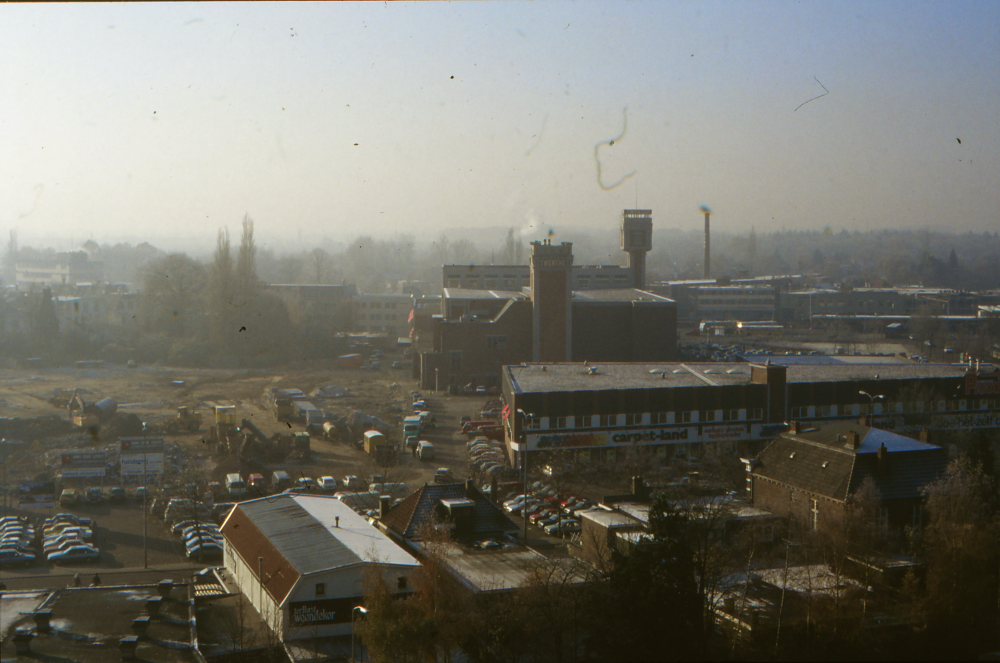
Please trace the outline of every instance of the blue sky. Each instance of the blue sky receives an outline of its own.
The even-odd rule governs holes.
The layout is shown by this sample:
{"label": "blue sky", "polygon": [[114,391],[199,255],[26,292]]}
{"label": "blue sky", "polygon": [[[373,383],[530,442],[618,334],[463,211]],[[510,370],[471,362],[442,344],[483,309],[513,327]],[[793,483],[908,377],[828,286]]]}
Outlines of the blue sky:
{"label": "blue sky", "polygon": [[428,241],[448,227],[515,226],[532,239],[550,228],[569,240],[574,229],[614,226],[623,207],[652,207],[657,228],[697,228],[700,204],[710,205],[719,231],[891,227],[994,231],[1000,223],[1000,3],[861,2],[387,3],[3,5],[0,9],[0,133],[5,163],[0,183],[0,233],[16,227],[21,237],[64,235],[108,241],[124,238],[212,238],[219,226],[234,228],[248,211],[263,238],[409,233]]}

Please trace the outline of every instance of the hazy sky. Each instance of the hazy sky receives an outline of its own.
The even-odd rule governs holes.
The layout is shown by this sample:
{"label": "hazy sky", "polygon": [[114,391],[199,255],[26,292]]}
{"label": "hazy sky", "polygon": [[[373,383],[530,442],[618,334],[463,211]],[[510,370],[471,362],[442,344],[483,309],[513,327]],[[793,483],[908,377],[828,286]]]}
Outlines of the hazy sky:
{"label": "hazy sky", "polygon": [[901,227],[996,231],[1000,223],[1000,3],[996,2],[619,2],[388,3],[0,5],[0,155],[0,233],[15,227],[22,238],[58,234],[107,242],[121,238],[212,237],[221,225],[235,230],[247,211],[263,237],[334,237],[405,232],[430,240],[447,227],[519,226],[532,239],[553,228],[558,238],[571,240],[574,227],[615,226],[624,207],[651,207],[656,227],[696,228],[701,221],[698,205],[709,205],[717,230]]}

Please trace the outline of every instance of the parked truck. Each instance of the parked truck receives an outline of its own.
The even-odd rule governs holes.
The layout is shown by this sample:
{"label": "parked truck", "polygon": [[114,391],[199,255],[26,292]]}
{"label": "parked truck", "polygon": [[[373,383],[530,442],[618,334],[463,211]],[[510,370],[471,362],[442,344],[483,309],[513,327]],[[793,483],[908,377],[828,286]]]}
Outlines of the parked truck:
{"label": "parked truck", "polygon": [[364,440],[363,440],[365,452],[373,456],[374,456],[381,452],[380,450],[387,447],[388,443],[386,438],[380,431],[370,430],[364,433]]}

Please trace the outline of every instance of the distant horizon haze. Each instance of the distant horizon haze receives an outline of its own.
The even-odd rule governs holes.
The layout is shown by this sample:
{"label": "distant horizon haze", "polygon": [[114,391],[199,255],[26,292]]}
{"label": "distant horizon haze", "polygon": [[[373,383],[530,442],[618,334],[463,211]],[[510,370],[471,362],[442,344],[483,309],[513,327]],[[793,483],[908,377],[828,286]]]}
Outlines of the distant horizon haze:
{"label": "distant horizon haze", "polygon": [[702,204],[711,208],[713,232],[739,234],[795,230],[922,229],[949,232],[994,232],[1000,223],[1000,6],[990,2],[790,3],[653,2],[577,4],[555,3],[380,3],[16,4],[0,7],[0,137],[8,166],[0,182],[0,233],[16,230],[24,245],[49,236],[78,245],[90,237],[105,244],[131,239],[209,253],[219,227],[237,233],[244,212],[253,217],[262,244],[309,246],[312,240],[346,243],[364,233],[378,238],[407,234],[426,244],[448,229],[515,228],[524,240],[613,231],[624,208],[653,209],[654,229],[699,230]]}

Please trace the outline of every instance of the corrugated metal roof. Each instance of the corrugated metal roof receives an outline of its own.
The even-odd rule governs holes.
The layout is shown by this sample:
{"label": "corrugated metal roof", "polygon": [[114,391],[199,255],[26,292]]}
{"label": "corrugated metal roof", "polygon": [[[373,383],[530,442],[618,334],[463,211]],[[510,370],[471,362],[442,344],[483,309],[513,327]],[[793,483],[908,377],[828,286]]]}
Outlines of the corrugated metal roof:
{"label": "corrugated metal roof", "polygon": [[[265,588],[281,603],[300,576],[375,561],[383,564],[418,566],[418,562],[346,505],[333,497],[289,494],[243,502],[237,505],[222,527],[222,532],[254,571],[254,558],[264,557]],[[290,568],[284,570],[282,561]],[[272,579],[282,575],[284,580]]]}

